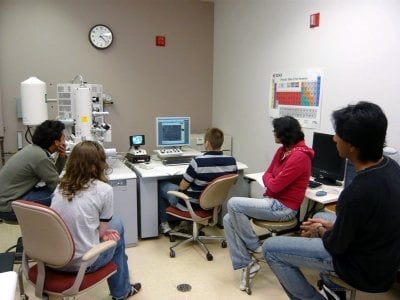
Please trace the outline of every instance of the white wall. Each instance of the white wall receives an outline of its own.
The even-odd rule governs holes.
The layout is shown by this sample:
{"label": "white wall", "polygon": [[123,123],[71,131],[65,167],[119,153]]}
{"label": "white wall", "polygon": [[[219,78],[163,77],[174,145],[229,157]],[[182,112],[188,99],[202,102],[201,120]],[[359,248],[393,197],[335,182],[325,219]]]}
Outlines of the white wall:
{"label": "white wall", "polygon": [[[262,171],[267,166],[277,146],[273,141],[271,121],[268,115],[267,106],[270,79],[273,72],[301,71],[308,68],[319,68],[323,70],[322,108],[321,125],[318,131],[333,133],[330,119],[331,111],[360,100],[367,100],[377,103],[384,109],[389,121],[387,144],[400,149],[400,128],[399,124],[400,100],[397,75],[400,69],[400,0],[332,0],[328,1],[314,0],[215,0],[214,15],[214,57],[213,124],[219,126],[233,136],[233,152],[235,157],[249,166],[248,172]],[[309,29],[309,16],[320,11],[320,28]],[[312,132],[305,128],[306,140],[311,146]]]}

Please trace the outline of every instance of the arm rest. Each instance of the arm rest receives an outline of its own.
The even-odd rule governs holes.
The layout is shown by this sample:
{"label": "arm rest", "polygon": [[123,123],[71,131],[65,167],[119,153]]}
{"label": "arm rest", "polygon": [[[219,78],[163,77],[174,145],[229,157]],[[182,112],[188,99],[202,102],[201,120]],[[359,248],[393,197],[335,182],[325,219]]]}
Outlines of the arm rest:
{"label": "arm rest", "polygon": [[90,260],[99,254],[110,248],[115,247],[117,243],[115,242],[117,241],[110,240],[99,243],[87,251],[82,258],[82,261],[86,261],[85,262]]}
{"label": "arm rest", "polygon": [[109,241],[105,241],[98,244],[93,247],[86,252],[82,258],[82,263],[76,277],[74,284],[68,289],[64,291],[63,292],[64,295],[73,295],[77,293],[84,277],[87,268],[93,260],[97,256],[101,253],[111,248],[116,246],[116,241],[110,240]]}
{"label": "arm rest", "polygon": [[204,219],[198,216],[197,216],[192,207],[190,201],[191,198],[187,195],[181,192],[177,191],[168,191],[167,193],[171,195],[173,195],[184,200],[187,208],[194,222],[200,222],[204,221]]}

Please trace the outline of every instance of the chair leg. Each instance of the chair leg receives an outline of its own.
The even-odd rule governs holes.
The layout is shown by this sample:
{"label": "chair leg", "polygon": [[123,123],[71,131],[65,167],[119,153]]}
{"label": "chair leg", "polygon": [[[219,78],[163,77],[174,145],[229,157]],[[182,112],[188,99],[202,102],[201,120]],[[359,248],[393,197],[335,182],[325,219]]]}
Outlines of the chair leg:
{"label": "chair leg", "polygon": [[24,288],[23,277],[22,264],[21,264],[18,269],[18,283],[20,294],[20,298],[23,300],[27,300],[28,298],[28,297],[25,293]]}
{"label": "chair leg", "polygon": [[246,288],[245,290],[248,295],[251,295],[252,291],[251,291],[250,272],[251,268],[254,264],[255,263],[263,262],[266,263],[266,261],[264,257],[258,253],[253,253],[251,254],[252,258],[252,262],[246,267],[245,273],[246,283]]}
{"label": "chair leg", "polygon": [[350,290],[350,300],[355,300],[356,298],[356,290]]}

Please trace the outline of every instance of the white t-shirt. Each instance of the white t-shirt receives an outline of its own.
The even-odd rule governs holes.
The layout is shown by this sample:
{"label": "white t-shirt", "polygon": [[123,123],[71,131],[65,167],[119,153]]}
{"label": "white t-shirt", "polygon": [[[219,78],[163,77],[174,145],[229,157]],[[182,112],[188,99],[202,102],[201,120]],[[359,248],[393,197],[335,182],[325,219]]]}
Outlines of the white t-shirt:
{"label": "white t-shirt", "polygon": [[61,269],[65,271],[77,271],[81,262],[81,258],[83,254],[95,245],[99,243],[99,227],[100,221],[105,222],[111,220],[113,213],[113,192],[112,187],[108,184],[98,180],[94,180],[90,185],[88,189],[78,192],[70,202],[63,196],[57,186],[52,199],[51,208],[58,212],[68,227],[74,239],[75,245],[75,256],[68,265]]}

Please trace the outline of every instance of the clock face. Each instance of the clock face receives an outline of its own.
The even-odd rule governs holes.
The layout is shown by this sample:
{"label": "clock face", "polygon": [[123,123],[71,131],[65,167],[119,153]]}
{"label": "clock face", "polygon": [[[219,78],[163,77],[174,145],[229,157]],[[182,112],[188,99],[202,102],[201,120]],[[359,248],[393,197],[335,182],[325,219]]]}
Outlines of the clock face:
{"label": "clock face", "polygon": [[89,39],[91,43],[95,48],[100,49],[105,49],[109,47],[112,43],[113,39],[113,34],[111,30],[108,26],[100,24],[99,24],[92,27],[89,32]]}

